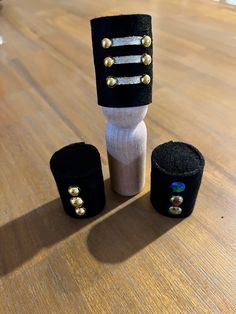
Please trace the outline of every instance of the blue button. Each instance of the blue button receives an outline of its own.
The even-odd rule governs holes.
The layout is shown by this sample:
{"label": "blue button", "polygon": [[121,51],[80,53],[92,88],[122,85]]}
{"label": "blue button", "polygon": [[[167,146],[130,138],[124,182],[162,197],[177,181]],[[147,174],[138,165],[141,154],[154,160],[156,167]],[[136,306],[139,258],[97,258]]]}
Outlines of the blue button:
{"label": "blue button", "polygon": [[170,187],[171,188],[173,192],[177,192],[178,193],[184,191],[186,187],[184,183],[182,182],[173,182]]}

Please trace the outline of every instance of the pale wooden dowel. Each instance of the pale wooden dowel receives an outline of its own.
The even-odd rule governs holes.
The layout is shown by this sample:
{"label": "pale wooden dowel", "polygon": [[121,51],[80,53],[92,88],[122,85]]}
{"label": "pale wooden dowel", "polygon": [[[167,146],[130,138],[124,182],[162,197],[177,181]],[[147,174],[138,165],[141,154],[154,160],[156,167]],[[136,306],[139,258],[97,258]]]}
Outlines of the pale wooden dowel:
{"label": "pale wooden dowel", "polygon": [[143,189],[145,182],[146,158],[146,153],[147,131],[146,126],[143,120],[145,118],[148,108],[147,104],[146,106],[127,108],[114,108],[102,107],[105,116],[107,120],[106,133],[106,140],[111,182],[112,189],[119,194],[126,196],[131,196],[137,194]]}

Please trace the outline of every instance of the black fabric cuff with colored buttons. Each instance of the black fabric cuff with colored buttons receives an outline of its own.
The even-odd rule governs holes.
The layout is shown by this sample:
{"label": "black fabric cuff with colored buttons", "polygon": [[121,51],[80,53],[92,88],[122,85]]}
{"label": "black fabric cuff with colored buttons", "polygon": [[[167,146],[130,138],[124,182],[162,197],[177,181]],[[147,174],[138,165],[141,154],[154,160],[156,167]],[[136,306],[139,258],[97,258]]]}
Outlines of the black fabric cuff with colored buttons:
{"label": "black fabric cuff with colored buttons", "polygon": [[[95,67],[98,104],[105,107],[133,107],[146,105],[152,102],[152,60],[153,44],[152,35],[151,16],[144,14],[133,14],[127,15],[110,16],[95,18],[91,20],[91,26],[94,62]],[[124,59],[120,57],[129,57]]]}
{"label": "black fabric cuff with colored buttons", "polygon": [[198,149],[191,145],[181,142],[175,142],[171,141],[158,146],[153,150],[151,158],[152,167],[151,174],[151,191],[150,198],[152,204],[157,211],[166,216],[181,218],[189,216],[192,212],[194,207],[201,182],[205,163],[204,158]]}
{"label": "black fabric cuff with colored buttons", "polygon": [[64,209],[68,215],[77,218],[85,218],[94,216],[101,212],[105,205],[105,199],[104,184],[101,163],[100,155],[97,149],[92,145],[82,142],[68,145],[55,152],[52,156],[50,162],[50,167],[57,185]]}

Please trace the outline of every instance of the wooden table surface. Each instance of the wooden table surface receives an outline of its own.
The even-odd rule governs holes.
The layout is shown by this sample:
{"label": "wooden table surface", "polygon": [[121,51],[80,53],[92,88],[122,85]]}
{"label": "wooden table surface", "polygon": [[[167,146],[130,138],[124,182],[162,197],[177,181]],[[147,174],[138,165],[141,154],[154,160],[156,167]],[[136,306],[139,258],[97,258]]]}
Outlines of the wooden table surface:
{"label": "wooden table surface", "polygon": [[[100,313],[236,313],[236,254],[235,250],[236,226],[236,39],[236,7],[209,0],[152,0],[144,1],[102,0],[98,1],[78,0],[5,0],[0,15],[0,93],[0,307],[0,313]],[[147,172],[145,189],[139,195],[129,198],[118,196],[110,190],[109,175],[104,135],[105,119],[96,101],[95,80],[93,65],[89,20],[96,16],[135,12],[152,14],[154,38],[154,68],[155,72],[153,102],[145,119],[148,130]],[[206,158],[206,166],[203,181],[196,206],[192,216],[181,221],[160,216],[149,203],[150,179],[150,153],[156,145],[172,139],[191,143],[200,149]],[[102,158],[107,198],[106,208],[100,216],[82,221],[72,219],[64,214],[48,163],[53,152],[64,145],[81,140],[91,143],[99,148]]]}

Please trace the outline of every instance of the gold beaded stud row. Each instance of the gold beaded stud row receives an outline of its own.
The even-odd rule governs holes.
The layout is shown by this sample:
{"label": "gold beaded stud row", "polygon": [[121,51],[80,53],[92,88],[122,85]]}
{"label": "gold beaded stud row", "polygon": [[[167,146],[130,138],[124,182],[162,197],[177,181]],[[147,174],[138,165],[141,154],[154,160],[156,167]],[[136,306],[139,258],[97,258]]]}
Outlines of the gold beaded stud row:
{"label": "gold beaded stud row", "polygon": [[78,197],[78,196],[80,192],[80,188],[77,186],[69,186],[68,191],[68,193],[73,197],[70,200],[71,205],[74,207],[75,207],[75,213],[79,216],[83,216],[86,212],[86,210],[83,206],[84,202],[81,197]]}
{"label": "gold beaded stud row", "polygon": [[[145,35],[143,36],[133,36],[117,38],[103,38],[101,43],[103,48],[106,49],[113,47],[123,46],[130,45],[143,45],[144,47],[148,47],[152,44],[152,40],[150,36]],[[150,65],[152,61],[152,57],[149,54],[145,53],[142,55],[118,56],[113,57],[109,56],[105,57],[104,62],[105,67],[111,67],[115,64],[143,63],[145,65]],[[143,74],[143,75],[131,77],[116,77],[110,76],[106,78],[106,83],[109,88],[112,88],[118,85],[141,84],[148,85],[151,81],[151,77],[147,74]]]}
{"label": "gold beaded stud row", "polygon": [[[147,85],[151,82],[151,78],[148,74],[144,74],[144,75],[136,77],[126,77],[125,80],[121,77],[118,78],[114,77],[111,76],[107,77],[106,82],[108,87],[111,88],[115,87],[117,85],[125,85],[129,82],[132,84],[136,84],[141,83],[145,85]],[[125,82],[127,82],[126,83],[122,83]]]}
{"label": "gold beaded stud row", "polygon": [[151,37],[147,35],[142,36],[144,37],[138,36],[134,36],[119,38],[115,38],[111,39],[107,38],[103,38],[101,43],[103,48],[106,49],[110,48],[111,47],[121,46],[130,45],[142,45],[145,47],[150,47],[152,43]]}
{"label": "gold beaded stud row", "polygon": [[150,65],[152,61],[152,57],[149,54],[145,53],[143,55],[131,56],[113,57],[109,56],[104,59],[104,64],[106,67],[110,67],[114,65],[114,64],[118,64],[137,63],[142,63],[145,65]]}

